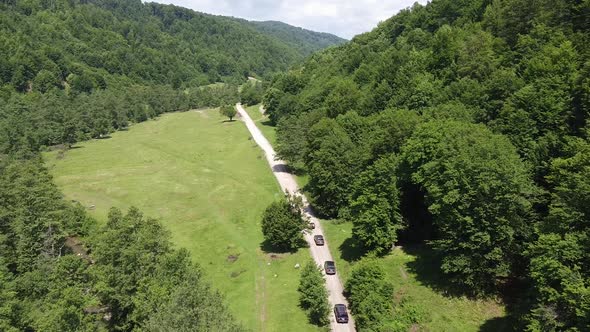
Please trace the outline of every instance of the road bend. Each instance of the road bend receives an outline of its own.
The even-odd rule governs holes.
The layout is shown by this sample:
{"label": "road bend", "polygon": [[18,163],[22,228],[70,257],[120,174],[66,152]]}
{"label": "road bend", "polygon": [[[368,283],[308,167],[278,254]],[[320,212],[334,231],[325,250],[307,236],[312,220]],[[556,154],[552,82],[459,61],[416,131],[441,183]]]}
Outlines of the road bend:
{"label": "road bend", "polygon": [[[236,106],[237,111],[246,125],[251,135],[257,144],[265,153],[266,158],[282,190],[301,197],[304,205],[303,211],[309,220],[315,224],[315,229],[305,234],[305,240],[308,242],[311,254],[316,264],[323,267],[324,261],[334,261],[329,249],[329,241],[323,232],[321,224],[318,219],[314,214],[306,198],[301,192],[293,175],[289,172],[285,161],[275,159],[276,154],[272,146],[255,124],[251,118],[239,102]],[[344,304],[348,307],[348,303],[343,294],[343,286],[338,273],[335,275],[325,275],[326,285],[329,295],[329,300],[332,310],[335,304]],[[351,332],[356,331],[354,321],[352,316],[349,311],[349,322],[346,324],[340,324],[336,322],[333,312],[331,310],[330,319],[331,330],[337,332]],[[323,235],[325,240],[325,246],[316,246],[313,240],[313,235]]]}

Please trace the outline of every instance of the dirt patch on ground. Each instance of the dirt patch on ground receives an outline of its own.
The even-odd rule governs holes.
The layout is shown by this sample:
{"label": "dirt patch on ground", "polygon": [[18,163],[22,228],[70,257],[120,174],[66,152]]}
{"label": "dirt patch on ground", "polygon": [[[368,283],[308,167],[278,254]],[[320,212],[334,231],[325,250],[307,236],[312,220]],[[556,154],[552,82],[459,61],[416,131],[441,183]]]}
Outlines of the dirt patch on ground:
{"label": "dirt patch on ground", "polygon": [[200,109],[198,110],[193,110],[194,112],[199,114],[201,117],[205,118],[209,118],[209,114],[207,114],[207,113],[204,109]]}
{"label": "dirt patch on ground", "polygon": [[262,332],[266,331],[265,325],[266,321],[267,308],[266,307],[267,303],[266,296],[266,283],[264,273],[264,262],[260,259],[258,263],[259,265],[259,269],[257,279],[255,284],[256,290],[256,305],[259,315],[260,327],[260,331]]}
{"label": "dirt patch on ground", "polygon": [[407,280],[408,278],[408,276],[403,266],[401,266],[400,269],[400,274],[402,278],[402,279]]}
{"label": "dirt patch on ground", "polygon": [[411,332],[417,332],[421,331],[420,325],[418,324],[413,324],[409,329],[408,331]]}
{"label": "dirt patch on ground", "polygon": [[393,301],[395,305],[400,304],[405,297],[406,295],[406,291],[405,287],[401,287],[398,291],[395,292],[393,297]]}
{"label": "dirt patch on ground", "polygon": [[244,269],[240,269],[242,270],[234,271],[230,274],[231,279],[232,278],[236,278],[245,272],[247,271]]}
{"label": "dirt patch on ground", "polygon": [[235,255],[229,255],[227,256],[227,260],[228,262],[232,263],[238,260],[239,256],[239,254]]}
{"label": "dirt patch on ground", "polygon": [[272,253],[268,254],[268,257],[272,260],[279,260],[284,258],[284,255],[282,254],[281,254]]}

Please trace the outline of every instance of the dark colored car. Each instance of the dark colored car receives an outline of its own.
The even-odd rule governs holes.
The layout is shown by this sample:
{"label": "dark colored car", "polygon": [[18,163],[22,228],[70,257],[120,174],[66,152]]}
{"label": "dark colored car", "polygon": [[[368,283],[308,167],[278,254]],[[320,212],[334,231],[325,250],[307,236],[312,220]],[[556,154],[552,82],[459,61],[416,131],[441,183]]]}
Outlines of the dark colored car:
{"label": "dark colored car", "polygon": [[336,304],[334,307],[334,312],[336,320],[339,323],[348,323],[349,319],[349,318],[346,307],[344,304]]}
{"label": "dark colored car", "polygon": [[314,241],[317,246],[323,246],[325,242],[324,243],[324,239],[322,235],[315,235],[314,237]]}
{"label": "dark colored car", "polygon": [[324,266],[325,273],[329,275],[333,275],[337,273],[336,272],[335,263],[332,261],[325,261]]}

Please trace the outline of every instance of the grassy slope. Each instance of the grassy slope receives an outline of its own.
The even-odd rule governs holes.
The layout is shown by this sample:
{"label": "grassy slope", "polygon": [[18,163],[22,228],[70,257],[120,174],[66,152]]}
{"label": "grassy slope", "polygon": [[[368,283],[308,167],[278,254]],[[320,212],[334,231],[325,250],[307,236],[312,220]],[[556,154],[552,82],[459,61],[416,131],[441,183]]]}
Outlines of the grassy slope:
{"label": "grassy slope", "polygon": [[[202,265],[213,285],[226,295],[230,307],[246,326],[255,331],[313,331],[318,329],[308,324],[304,313],[297,305],[298,274],[293,265],[309,260],[307,250],[303,249],[296,254],[273,258],[259,250],[262,239],[259,223],[262,212],[271,201],[280,197],[279,188],[260,151],[250,139],[247,130],[241,122],[224,122],[216,110],[168,114],[156,120],[136,125],[126,132],[116,132],[111,139],[87,141],[67,152],[64,159],[58,159],[56,152],[45,154],[46,162],[67,198],[79,201],[86,206],[95,206],[91,213],[100,220],[105,220],[109,207],[114,206],[125,209],[132,205],[138,206],[146,215],[160,218],[171,232],[174,243],[189,250],[196,261]],[[240,256],[234,263],[228,261],[228,255]]]}
{"label": "grassy slope", "polygon": [[[408,300],[411,304],[420,309],[423,318],[419,323],[420,330],[427,331],[479,331],[486,322],[505,315],[503,306],[493,301],[474,300],[463,297],[456,297],[443,295],[445,277],[439,271],[436,264],[431,258],[427,249],[423,247],[409,247],[397,250],[379,260],[394,285],[395,293],[394,300],[397,304],[404,299]],[[345,281],[350,274],[354,260],[358,259],[354,249],[350,245],[350,239],[352,232],[352,223],[336,224],[329,221],[323,221],[322,224],[339,272]]]}

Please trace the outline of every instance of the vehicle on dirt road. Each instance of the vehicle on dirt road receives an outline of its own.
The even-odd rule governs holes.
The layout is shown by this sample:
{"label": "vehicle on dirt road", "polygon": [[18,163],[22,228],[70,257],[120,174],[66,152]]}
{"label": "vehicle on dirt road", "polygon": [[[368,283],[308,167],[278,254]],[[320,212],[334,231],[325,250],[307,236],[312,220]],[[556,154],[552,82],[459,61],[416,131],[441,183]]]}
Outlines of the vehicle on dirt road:
{"label": "vehicle on dirt road", "polygon": [[332,275],[336,274],[336,272],[335,263],[332,261],[325,261],[324,266],[324,270],[327,275]]}
{"label": "vehicle on dirt road", "polygon": [[334,312],[337,323],[348,323],[349,319],[347,311],[346,305],[342,304],[336,304],[334,307]]}
{"label": "vehicle on dirt road", "polygon": [[314,237],[314,241],[317,246],[323,246],[325,242],[324,239],[325,238],[321,235],[315,235]]}

